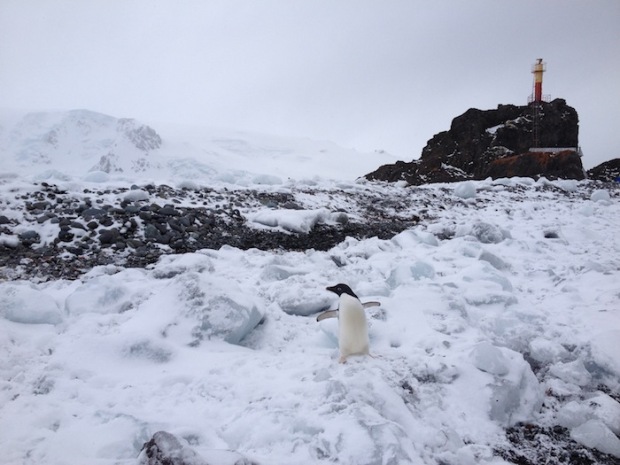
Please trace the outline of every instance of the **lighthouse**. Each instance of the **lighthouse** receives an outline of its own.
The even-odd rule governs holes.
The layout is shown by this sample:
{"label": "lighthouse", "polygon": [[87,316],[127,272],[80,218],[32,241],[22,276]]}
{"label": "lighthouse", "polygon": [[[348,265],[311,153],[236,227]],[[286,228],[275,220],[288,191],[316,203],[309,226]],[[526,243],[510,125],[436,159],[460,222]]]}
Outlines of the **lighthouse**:
{"label": "lighthouse", "polygon": [[532,68],[532,72],[534,75],[534,87],[532,96],[530,98],[530,102],[539,103],[543,101],[542,88],[543,74],[546,69],[546,64],[544,63],[542,58],[538,58]]}

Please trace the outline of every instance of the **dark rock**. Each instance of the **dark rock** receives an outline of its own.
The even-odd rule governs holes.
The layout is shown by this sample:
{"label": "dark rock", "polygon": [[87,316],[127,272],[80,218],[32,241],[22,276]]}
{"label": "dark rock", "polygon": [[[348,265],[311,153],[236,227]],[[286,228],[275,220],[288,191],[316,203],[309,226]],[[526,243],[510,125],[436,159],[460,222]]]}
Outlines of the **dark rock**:
{"label": "dark rock", "polygon": [[53,205],[48,201],[40,201],[38,202],[34,202],[32,205],[32,209],[37,210],[45,210],[51,207]]}
{"label": "dark rock", "polygon": [[587,175],[589,179],[606,182],[620,182],[620,158],[616,158],[605,162],[587,171]]}
{"label": "dark rock", "polygon": [[160,215],[171,216],[180,216],[181,214],[179,211],[174,208],[170,206],[165,206],[157,211]]}
{"label": "dark rock", "polygon": [[[487,177],[538,176],[583,179],[584,173],[578,153],[578,113],[562,99],[557,99],[549,103],[544,102],[537,106],[500,105],[494,110],[470,109],[453,120],[450,129],[439,133],[429,140],[418,160],[385,165],[366,175],[366,179],[392,182],[404,181],[411,185],[418,185],[436,182],[451,182],[469,179],[483,179]],[[530,148],[535,146],[553,148],[570,148],[566,152],[529,155]],[[508,157],[515,157],[510,162],[496,163]],[[509,172],[501,171],[510,168]]]}
{"label": "dark rock", "polygon": [[106,212],[106,211],[102,209],[96,208],[86,208],[80,212],[80,214],[85,220],[89,220],[95,218],[99,218],[107,213]]}
{"label": "dark rock", "polygon": [[106,214],[106,215],[99,218],[99,223],[103,226],[107,227],[112,226],[112,225],[114,222],[112,218]]}
{"label": "dark rock", "polygon": [[44,214],[36,218],[37,223],[41,224],[53,218],[53,215],[46,213],[44,213]]}
{"label": "dark rock", "polygon": [[72,221],[69,225],[73,228],[80,229],[86,231],[87,229],[83,224],[77,221]]}
{"label": "dark rock", "polygon": [[98,228],[99,227],[99,223],[98,222],[93,220],[94,221],[90,221],[87,223],[87,227],[91,230],[94,230]]}
{"label": "dark rock", "polygon": [[5,216],[4,215],[0,215],[0,225],[6,224],[10,224],[10,220]]}
{"label": "dark rock", "polygon": [[29,246],[40,241],[40,235],[35,231],[31,230],[27,230],[20,234],[19,233],[19,238],[22,243],[26,246]]}
{"label": "dark rock", "polygon": [[75,235],[69,230],[65,229],[61,229],[61,230],[57,236],[59,241],[64,242],[70,242],[74,239]]}
{"label": "dark rock", "polygon": [[117,240],[119,236],[119,232],[117,229],[113,228],[108,230],[107,229],[101,230],[99,234],[99,240],[101,244],[112,244]]}

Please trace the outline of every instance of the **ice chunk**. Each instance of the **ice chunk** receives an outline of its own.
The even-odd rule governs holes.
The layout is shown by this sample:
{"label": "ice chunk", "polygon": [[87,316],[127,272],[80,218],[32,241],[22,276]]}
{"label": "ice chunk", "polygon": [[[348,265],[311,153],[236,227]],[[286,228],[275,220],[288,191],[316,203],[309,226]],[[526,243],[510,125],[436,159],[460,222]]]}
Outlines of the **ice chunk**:
{"label": "ice chunk", "polygon": [[578,180],[567,179],[565,180],[557,180],[552,183],[556,185],[556,186],[565,191],[570,192],[576,192],[578,188]]}
{"label": "ice chunk", "polygon": [[200,331],[208,337],[220,337],[232,344],[238,344],[259,324],[262,319],[263,315],[255,305],[248,305],[237,301],[226,295],[220,295],[210,299],[204,309]]}
{"label": "ice chunk", "polygon": [[530,356],[537,361],[543,363],[548,363],[560,361],[568,357],[569,353],[562,345],[552,340],[545,339],[540,337],[537,337],[529,342]]}
{"label": "ice chunk", "polygon": [[509,361],[504,356],[501,350],[490,343],[485,341],[480,343],[475,346],[471,353],[474,365],[481,370],[496,375],[501,376],[506,375],[509,371]]}
{"label": "ice chunk", "polygon": [[27,284],[3,283],[0,286],[0,315],[6,319],[17,323],[32,324],[57,324],[63,321],[62,313],[55,301],[44,293],[31,287]]}
{"label": "ice chunk", "polygon": [[489,384],[491,395],[489,401],[490,405],[489,415],[492,420],[506,426],[512,425],[518,422],[530,421],[542,404],[543,396],[543,391],[529,365],[523,358],[521,354],[506,348],[498,348],[487,342],[482,342],[475,346],[471,353],[472,362],[477,368],[494,376],[494,381]]}
{"label": "ice chunk", "polygon": [[455,235],[458,237],[469,236],[473,236],[480,242],[485,244],[498,243],[502,242],[504,239],[512,237],[509,232],[500,228],[500,227],[484,222],[477,222],[471,225],[463,225],[456,228]]}
{"label": "ice chunk", "polygon": [[317,293],[316,289],[312,288],[307,288],[287,285],[280,288],[275,300],[286,314],[305,316],[317,313],[328,308],[333,301],[333,297],[325,293]]}
{"label": "ice chunk", "polygon": [[431,264],[421,261],[416,261],[410,268],[411,275],[415,280],[419,280],[423,278],[431,279],[435,276],[435,272],[434,268]]}
{"label": "ice chunk", "polygon": [[387,280],[388,285],[393,288],[395,288],[410,281],[411,279],[418,280],[425,278],[432,279],[435,275],[435,270],[431,264],[421,261],[417,261],[412,264],[413,265],[402,263],[396,266],[391,272]]}
{"label": "ice chunk", "polygon": [[69,295],[65,301],[65,307],[68,313],[74,315],[89,313],[99,313],[103,314],[124,312],[132,307],[131,294],[128,289],[117,276],[105,276],[96,277],[77,288],[73,293]]}
{"label": "ice chunk", "polygon": [[615,400],[607,394],[602,393],[585,401],[592,412],[594,417],[602,421],[616,434],[620,436],[620,403]]}
{"label": "ice chunk", "polygon": [[568,383],[574,384],[578,386],[584,386],[590,383],[591,379],[591,376],[580,359],[575,361],[566,363],[559,362],[552,366],[549,371],[552,375]]}
{"label": "ice chunk", "polygon": [[593,418],[587,406],[576,401],[571,401],[561,407],[556,416],[556,420],[559,425],[571,429],[582,424]]}
{"label": "ice chunk", "polygon": [[501,348],[502,352],[508,361],[509,373],[498,379],[491,386],[492,394],[491,399],[490,418],[504,425],[513,425],[518,422],[525,422],[532,421],[534,414],[539,411],[543,401],[543,392],[536,377],[532,371],[529,364],[523,359],[522,355],[506,348]]}
{"label": "ice chunk", "polygon": [[456,196],[464,199],[475,198],[477,191],[474,182],[470,181],[467,181],[458,183],[453,192]]}
{"label": "ice chunk", "polygon": [[573,429],[570,434],[572,439],[582,444],[587,447],[594,448],[604,453],[620,458],[620,440],[601,420],[590,420],[585,423]]}
{"label": "ice chunk", "polygon": [[149,200],[150,197],[148,192],[140,189],[135,189],[127,192],[124,197],[124,200],[130,202],[140,201],[144,201]]}
{"label": "ice chunk", "polygon": [[499,270],[504,270],[509,268],[509,264],[496,255],[488,251],[483,250],[478,258],[483,261],[485,261],[495,268]]}
{"label": "ice chunk", "polygon": [[593,419],[602,421],[608,428],[616,434],[620,434],[620,404],[608,395],[602,393],[586,399],[582,401],[572,401],[564,405],[558,412],[556,417],[558,424],[567,428],[574,428],[583,424]]}
{"label": "ice chunk", "polygon": [[405,230],[392,238],[392,241],[402,248],[406,248],[414,246],[420,243],[435,247],[439,245],[438,241],[435,235],[429,232],[416,230]]}
{"label": "ice chunk", "polygon": [[617,355],[620,354],[620,330],[615,329],[596,334],[590,344],[592,357],[595,363],[614,373],[615,375],[620,377],[620,357]]}
{"label": "ice chunk", "polygon": [[604,189],[598,189],[593,191],[590,197],[590,200],[594,202],[609,202],[610,200],[610,195],[608,191]]}
{"label": "ice chunk", "polygon": [[509,233],[494,225],[487,223],[482,222],[478,222],[473,225],[471,229],[471,234],[477,238],[480,242],[485,243],[497,243],[501,242],[506,238],[510,237]]}

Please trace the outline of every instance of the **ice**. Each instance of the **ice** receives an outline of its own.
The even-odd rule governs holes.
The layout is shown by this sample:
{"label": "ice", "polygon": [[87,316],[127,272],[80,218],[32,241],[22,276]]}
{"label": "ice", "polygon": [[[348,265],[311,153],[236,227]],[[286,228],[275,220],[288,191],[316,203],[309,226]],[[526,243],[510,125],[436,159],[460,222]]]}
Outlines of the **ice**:
{"label": "ice", "polygon": [[529,346],[530,352],[530,356],[535,360],[542,363],[550,363],[554,361],[564,361],[569,355],[569,353],[562,345],[555,341],[540,337],[536,337],[530,341]]}
{"label": "ice", "polygon": [[597,189],[592,192],[592,193],[590,197],[590,200],[594,202],[608,203],[610,200],[610,195],[608,190],[602,189]]}
{"label": "ice", "polygon": [[419,280],[425,278],[430,279],[434,278],[435,274],[434,267],[429,263],[422,261],[418,260],[412,264],[410,268],[411,274],[414,280]]}
{"label": "ice", "polygon": [[550,374],[568,383],[574,384],[578,386],[585,386],[591,382],[591,376],[581,360],[576,360],[574,361],[565,363],[561,362],[555,364],[550,367]]}
{"label": "ice", "polygon": [[503,354],[501,350],[490,343],[485,341],[476,345],[472,351],[472,357],[474,365],[480,370],[499,376],[504,376],[510,371],[509,366],[509,362]]}
{"label": "ice", "polygon": [[620,330],[616,329],[612,329],[595,334],[590,343],[591,352],[593,360],[598,364],[611,372],[618,379],[620,379],[620,357],[617,355],[620,354]]}
{"label": "ice", "polygon": [[620,440],[604,423],[599,420],[590,420],[585,423],[571,430],[571,438],[580,443],[588,447],[594,448],[604,453],[620,458]]}
{"label": "ice", "polygon": [[539,385],[538,380],[520,354],[506,348],[499,348],[486,341],[478,344],[471,350],[472,363],[479,369],[494,376],[494,381],[489,384],[491,392],[489,413],[491,419],[505,425],[511,425],[521,421],[527,421],[531,420],[542,404],[542,390]]}
{"label": "ice", "polygon": [[141,189],[135,189],[128,191],[123,197],[125,201],[129,202],[144,201],[149,200],[150,196],[148,192]]}
{"label": "ice", "polygon": [[0,316],[12,322],[27,324],[48,324],[55,325],[63,322],[63,315],[56,302],[43,292],[31,287],[29,283],[0,283]]}
{"label": "ice", "polygon": [[502,242],[505,239],[511,237],[509,232],[495,225],[484,222],[477,222],[470,225],[463,225],[456,228],[456,236],[460,237],[469,235],[474,237],[483,244],[494,244]]}
{"label": "ice", "polygon": [[570,429],[581,425],[592,419],[600,420],[617,436],[620,432],[620,404],[609,396],[600,392],[599,394],[580,401],[571,401],[566,404],[558,411],[557,416],[558,424]]}
{"label": "ice", "polygon": [[456,186],[453,191],[454,195],[463,199],[468,199],[475,198],[477,191],[475,183],[471,181],[461,182],[456,184]]}
{"label": "ice", "polygon": [[126,311],[132,307],[132,292],[128,286],[117,276],[98,276],[84,283],[76,289],[67,298],[65,302],[65,307],[67,312],[72,315],[77,315],[87,313],[120,313]]}

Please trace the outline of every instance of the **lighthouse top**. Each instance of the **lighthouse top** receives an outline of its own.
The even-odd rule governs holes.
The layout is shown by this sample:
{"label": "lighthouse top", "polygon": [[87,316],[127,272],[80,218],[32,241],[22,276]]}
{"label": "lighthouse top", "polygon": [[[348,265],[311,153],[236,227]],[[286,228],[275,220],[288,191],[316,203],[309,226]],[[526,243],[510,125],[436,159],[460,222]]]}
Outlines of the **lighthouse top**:
{"label": "lighthouse top", "polygon": [[528,103],[539,103],[544,101],[548,101],[548,96],[543,96],[542,92],[542,88],[543,74],[546,70],[546,64],[542,58],[538,58],[535,63],[532,67],[532,72],[534,76],[533,90],[531,95],[528,100]]}

